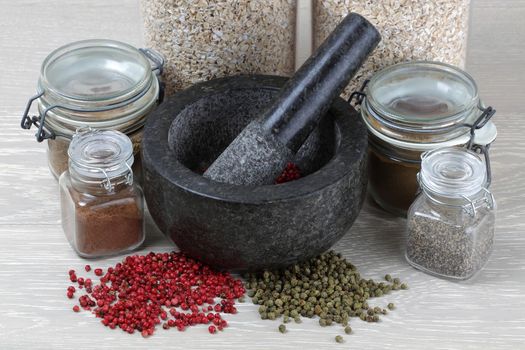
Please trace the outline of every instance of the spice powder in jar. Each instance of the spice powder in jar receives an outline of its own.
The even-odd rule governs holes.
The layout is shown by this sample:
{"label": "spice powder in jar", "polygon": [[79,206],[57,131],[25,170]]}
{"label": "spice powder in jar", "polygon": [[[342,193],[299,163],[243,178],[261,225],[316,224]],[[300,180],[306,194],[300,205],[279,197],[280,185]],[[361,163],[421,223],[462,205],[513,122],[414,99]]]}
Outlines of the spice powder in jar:
{"label": "spice powder in jar", "polygon": [[[417,174],[420,170],[421,161],[420,157],[423,152],[443,147],[471,145],[489,146],[494,140],[497,133],[495,125],[489,120],[495,112],[491,107],[485,108],[479,98],[477,86],[473,78],[461,69],[439,62],[416,61],[391,66],[376,73],[370,80],[365,89],[360,112],[369,132],[369,183],[368,190],[374,201],[384,209],[398,216],[405,216],[418,191]],[[471,129],[476,130],[471,136]]]}
{"label": "spice powder in jar", "polygon": [[[72,138],[78,128],[87,128],[122,131],[133,140],[135,157],[140,156],[139,151],[143,127],[148,115],[156,106],[162,97],[162,93],[158,77],[163,65],[163,58],[149,49],[139,49],[118,41],[97,39],[74,42],[61,47],[49,54],[42,64],[36,95],[29,100],[22,122],[22,128],[29,129],[34,123],[39,129],[36,136],[38,143],[47,140],[48,163],[52,174],[57,178],[68,168],[68,148]],[[38,117],[32,119],[27,115],[33,100],[38,104]]]}
{"label": "spice powder in jar", "polygon": [[133,173],[131,169],[133,162],[132,144],[129,138],[120,132],[111,130],[103,131],[94,130],[80,133],[74,136],[69,148],[69,170],[63,173],[59,179],[63,229],[71,245],[80,256],[89,258],[113,255],[132,250],[141,245],[144,239],[144,222],[143,195],[141,189],[133,183]]}

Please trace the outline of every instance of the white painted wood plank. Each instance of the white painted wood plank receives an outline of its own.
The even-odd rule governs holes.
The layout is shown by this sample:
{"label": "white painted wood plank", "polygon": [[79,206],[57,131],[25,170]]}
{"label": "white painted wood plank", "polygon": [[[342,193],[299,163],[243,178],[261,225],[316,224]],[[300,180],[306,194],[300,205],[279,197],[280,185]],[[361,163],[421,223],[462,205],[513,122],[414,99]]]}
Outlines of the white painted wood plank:
{"label": "white painted wood plank", "polygon": [[[376,300],[380,306],[392,301],[399,307],[376,325],[352,320],[353,333],[342,346],[334,343],[334,336],[342,333],[339,327],[319,328],[314,320],[307,320],[299,325],[289,324],[289,334],[283,335],[277,331],[278,322],[259,320],[255,307],[247,303],[240,306],[239,313],[228,318],[231,326],[219,335],[209,335],[203,326],[183,332],[158,330],[150,339],[107,329],[88,313],[75,314],[70,310],[73,303],[65,297],[68,268],[81,269],[87,261],[77,257],[67,244],[60,227],[56,183],[47,170],[44,145],[35,143],[31,132],[19,130],[19,116],[27,99],[34,91],[40,63],[50,50],[70,41],[98,37],[113,38],[141,46],[142,40],[137,0],[90,1],[66,0],[0,0],[0,185],[0,345],[0,349],[114,349],[118,348],[137,349],[165,348],[184,349],[306,348],[317,349],[350,348],[382,349],[387,348],[419,349],[525,349],[525,181],[525,138],[520,105],[524,96],[525,72],[522,68],[525,42],[522,38],[525,0],[505,1],[505,7],[497,0],[473,0],[472,27],[469,41],[468,70],[476,77],[485,101],[499,109],[495,120],[500,134],[491,151],[494,177],[493,191],[498,203],[497,238],[494,253],[485,269],[476,278],[465,283],[453,283],[427,276],[409,267],[403,257],[404,220],[389,216],[368,201],[351,231],[334,247],[355,264],[364,276],[377,279],[389,272],[409,282],[410,289]],[[148,220],[148,238],[141,252],[172,250],[171,246]],[[89,262],[93,265],[107,267],[117,262],[120,257]]]}

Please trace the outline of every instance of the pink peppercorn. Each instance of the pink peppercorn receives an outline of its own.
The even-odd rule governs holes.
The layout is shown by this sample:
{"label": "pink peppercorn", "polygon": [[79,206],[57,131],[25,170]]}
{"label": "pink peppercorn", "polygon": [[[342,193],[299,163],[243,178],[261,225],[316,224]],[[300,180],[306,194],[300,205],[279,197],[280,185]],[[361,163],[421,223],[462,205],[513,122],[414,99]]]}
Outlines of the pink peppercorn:
{"label": "pink peppercorn", "polygon": [[[176,328],[183,332],[187,326],[213,323],[211,334],[223,329],[228,324],[221,318],[221,313],[235,313],[234,301],[243,295],[245,291],[242,281],[234,279],[228,274],[216,272],[198,262],[179,253],[164,253],[128,256],[120,263],[108,268],[106,273],[96,285],[88,278],[77,278],[73,270],[69,277],[78,281],[79,289],[83,287],[86,294],[78,298],[80,307],[91,312],[101,319],[102,324],[113,329],[118,327],[123,331],[131,334],[138,330],[144,337],[152,336],[157,325],[165,329]],[[94,268],[95,275],[102,276],[104,271]],[[220,302],[213,302],[218,298]]]}

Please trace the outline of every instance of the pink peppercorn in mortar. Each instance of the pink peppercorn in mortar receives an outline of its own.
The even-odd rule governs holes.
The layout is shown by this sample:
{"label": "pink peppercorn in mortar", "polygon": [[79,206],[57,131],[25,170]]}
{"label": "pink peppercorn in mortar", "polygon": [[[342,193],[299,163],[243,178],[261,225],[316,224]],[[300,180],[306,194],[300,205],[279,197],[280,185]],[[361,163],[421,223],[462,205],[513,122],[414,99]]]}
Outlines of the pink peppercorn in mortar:
{"label": "pink peppercorn in mortar", "polygon": [[[135,255],[126,257],[123,261],[108,269],[105,273],[99,268],[94,269],[93,273],[100,277],[98,283],[93,283],[90,278],[77,277],[74,270],[69,271],[70,281],[78,284],[78,289],[84,288],[85,293],[78,298],[79,305],[73,306],[73,311],[78,312],[82,309],[92,312],[96,317],[100,318],[103,325],[112,329],[118,328],[131,334],[136,331],[146,338],[153,334],[158,324],[164,329],[176,328],[180,331],[199,324],[209,325],[208,332],[213,334],[227,327],[227,321],[223,319],[221,313],[236,314],[235,300],[243,296],[245,291],[242,281],[234,278],[230,274],[215,271],[197,261],[187,257],[180,253],[150,253],[146,255]],[[77,289],[70,285],[67,289],[67,298],[73,298]]]}

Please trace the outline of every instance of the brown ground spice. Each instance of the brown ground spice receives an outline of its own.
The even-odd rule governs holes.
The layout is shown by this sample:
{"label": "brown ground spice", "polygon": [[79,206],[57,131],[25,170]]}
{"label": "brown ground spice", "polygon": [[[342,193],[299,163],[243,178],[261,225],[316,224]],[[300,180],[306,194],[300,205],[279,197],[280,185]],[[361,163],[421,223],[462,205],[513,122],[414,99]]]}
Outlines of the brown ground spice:
{"label": "brown ground spice", "polygon": [[417,174],[420,170],[420,164],[400,161],[391,159],[381,154],[370,146],[369,151],[368,165],[369,169],[369,189],[374,199],[380,206],[389,211],[399,215],[406,215],[407,210],[415,199],[419,186],[417,180]]}
{"label": "brown ground spice", "polygon": [[[143,216],[135,197],[127,190],[123,190],[122,193],[112,195],[110,200],[104,197],[100,197],[88,202],[78,197],[78,194],[71,193],[74,204],[74,226],[70,223],[68,228],[71,232],[68,237],[80,255],[88,257],[116,254],[120,252],[135,248],[141,244],[144,238],[143,225]],[[62,220],[67,223],[72,214],[64,209]]]}

